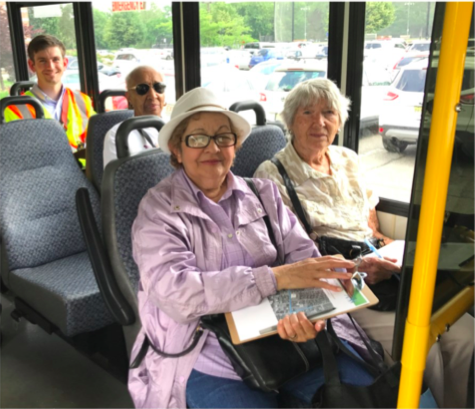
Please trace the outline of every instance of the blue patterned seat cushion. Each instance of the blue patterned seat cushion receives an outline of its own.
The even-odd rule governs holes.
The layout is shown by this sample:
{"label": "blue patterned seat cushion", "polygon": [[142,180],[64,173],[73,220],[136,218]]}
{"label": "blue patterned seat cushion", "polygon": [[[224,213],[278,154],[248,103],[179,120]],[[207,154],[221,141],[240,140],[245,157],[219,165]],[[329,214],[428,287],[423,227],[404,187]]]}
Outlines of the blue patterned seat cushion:
{"label": "blue patterned seat cushion", "polygon": [[243,177],[253,177],[256,170],[261,163],[272,158],[276,153],[285,147],[286,143],[286,139],[282,130],[278,127],[273,125],[255,126],[250,135],[243,144],[240,150],[237,152],[235,161],[231,170],[237,175]]}
{"label": "blue patterned seat cushion", "polygon": [[92,181],[96,188],[100,191],[102,183],[103,171],[103,155],[104,139],[107,132],[115,125],[133,116],[133,110],[118,110],[92,116],[89,121],[87,139],[87,161],[88,172],[92,176]]}
{"label": "blue patterned seat cushion", "polygon": [[54,261],[39,267],[19,269],[10,272],[9,281],[12,292],[25,301],[33,308],[54,324],[67,336],[73,336],[77,334],[93,331],[101,328],[114,322],[106,307],[98,288],[88,256],[87,251],[78,254]]}

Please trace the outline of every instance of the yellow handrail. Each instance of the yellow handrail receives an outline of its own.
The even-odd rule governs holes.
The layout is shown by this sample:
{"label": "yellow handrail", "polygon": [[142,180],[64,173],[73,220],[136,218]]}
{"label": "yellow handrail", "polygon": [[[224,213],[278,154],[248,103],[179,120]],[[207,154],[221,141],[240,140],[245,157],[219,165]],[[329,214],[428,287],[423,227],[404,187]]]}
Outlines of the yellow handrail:
{"label": "yellow handrail", "polygon": [[449,180],[457,116],[456,107],[459,101],[467,46],[473,6],[473,2],[447,2],[446,6],[433,109],[422,199],[409,307],[406,323],[402,357],[402,369],[398,400],[398,408],[418,408],[423,374],[427,355],[431,314],[447,193]]}

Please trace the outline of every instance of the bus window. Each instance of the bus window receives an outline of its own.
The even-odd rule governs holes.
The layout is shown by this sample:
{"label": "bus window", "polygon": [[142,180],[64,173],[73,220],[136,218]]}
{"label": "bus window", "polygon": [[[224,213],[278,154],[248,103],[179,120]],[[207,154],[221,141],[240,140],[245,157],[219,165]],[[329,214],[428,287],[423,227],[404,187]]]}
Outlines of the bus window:
{"label": "bus window", "polygon": [[[361,101],[359,143],[359,155],[365,158],[361,162],[369,186],[382,198],[408,203],[410,199],[421,116],[421,109],[423,98],[429,51],[406,51],[412,44],[423,38],[430,40],[435,7],[433,2],[402,3],[394,2],[376,3],[366,2],[365,41]],[[401,15],[408,16],[402,19]]]}
{"label": "bus window", "polygon": [[[286,96],[291,89],[300,82],[311,78],[326,77],[326,53],[324,49],[327,45],[329,2],[310,3],[278,2],[228,2],[200,3],[201,78],[212,79],[202,83],[202,86],[216,89],[215,82],[228,82],[220,92],[219,97],[228,108],[234,102],[246,100],[256,100],[264,107],[268,121],[279,120]],[[253,124],[256,116],[251,112],[239,112]],[[234,78],[238,78],[242,86],[232,84]]]}
{"label": "bus window", "polygon": [[15,81],[15,74],[13,56],[11,47],[10,32],[8,24],[8,19],[7,15],[6,2],[0,2],[0,19],[2,44],[0,53],[0,99],[9,96],[9,91],[11,86]]}
{"label": "bus window", "polygon": [[[96,54],[98,65],[100,91],[107,89],[126,89],[125,79],[128,73],[138,66],[149,65],[161,72],[167,85],[166,92],[166,99],[167,105],[162,113],[163,118],[169,118],[175,99],[175,80],[173,54],[173,39],[171,7],[171,1],[135,2],[131,8],[132,3],[127,3],[105,1],[92,3],[96,49]],[[127,103],[124,97],[114,97],[106,101],[106,109],[127,109]]]}
{"label": "bus window", "polygon": [[[42,34],[47,34],[52,35],[62,41],[66,49],[66,56],[68,59],[68,65],[63,77],[63,83],[73,90],[81,90],[79,71],[79,67],[77,59],[77,53],[76,38],[73,5],[72,3],[65,3],[43,6],[23,7],[21,13],[26,47],[35,36]],[[31,81],[36,81],[36,76],[33,72],[29,71]]]}

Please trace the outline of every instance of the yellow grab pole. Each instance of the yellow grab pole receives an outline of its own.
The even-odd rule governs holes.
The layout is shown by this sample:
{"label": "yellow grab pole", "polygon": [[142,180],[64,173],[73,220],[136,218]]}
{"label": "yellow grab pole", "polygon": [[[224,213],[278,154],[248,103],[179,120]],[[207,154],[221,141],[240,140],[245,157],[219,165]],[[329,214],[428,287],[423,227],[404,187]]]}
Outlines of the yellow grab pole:
{"label": "yellow grab pole", "polygon": [[459,101],[464,67],[464,63],[473,8],[473,2],[447,2],[446,6],[433,110],[423,191],[411,290],[401,363],[402,369],[398,400],[398,408],[418,408],[425,362],[427,356],[431,314],[446,201],[453,149],[455,128],[457,117],[456,107]]}

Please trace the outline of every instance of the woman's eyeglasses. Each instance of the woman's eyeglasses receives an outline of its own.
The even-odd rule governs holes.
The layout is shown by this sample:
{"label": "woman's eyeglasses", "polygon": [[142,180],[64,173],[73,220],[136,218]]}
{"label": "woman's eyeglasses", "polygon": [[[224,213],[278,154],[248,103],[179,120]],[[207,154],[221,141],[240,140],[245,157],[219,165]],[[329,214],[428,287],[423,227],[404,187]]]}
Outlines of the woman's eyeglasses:
{"label": "woman's eyeglasses", "polygon": [[185,137],[185,143],[187,147],[194,148],[206,148],[209,144],[212,138],[218,147],[230,147],[236,145],[237,141],[237,135],[234,133],[224,133],[212,136],[201,134],[197,134],[189,135]]}
{"label": "woman's eyeglasses", "polygon": [[[129,89],[130,90],[134,90],[136,91],[138,95],[142,96],[147,94],[151,88],[149,84],[139,84],[136,86]],[[155,82],[152,86],[155,91],[159,94],[163,94],[165,90],[166,86],[166,84],[161,82]]]}

